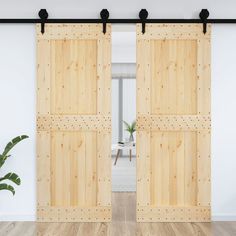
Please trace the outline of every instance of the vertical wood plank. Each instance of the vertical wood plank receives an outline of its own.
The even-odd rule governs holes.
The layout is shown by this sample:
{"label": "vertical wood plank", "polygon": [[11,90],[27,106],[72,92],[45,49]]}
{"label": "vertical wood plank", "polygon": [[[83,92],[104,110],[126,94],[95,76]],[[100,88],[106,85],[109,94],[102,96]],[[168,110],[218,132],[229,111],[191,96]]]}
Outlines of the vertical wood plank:
{"label": "vertical wood plank", "polygon": [[76,206],[78,205],[78,180],[79,182],[78,175],[78,171],[79,173],[78,166],[79,168],[77,153],[79,143],[78,140],[78,135],[75,131],[70,139],[71,147],[71,151],[70,156],[71,154],[70,165],[70,205],[75,207]]}
{"label": "vertical wood plank", "polygon": [[169,204],[172,205],[176,205],[177,203],[177,165],[176,154],[177,150],[176,139],[176,132],[169,132],[168,135],[168,141],[169,149],[168,147],[169,153],[169,182],[170,180],[169,189]]}
{"label": "vertical wood plank", "polygon": [[185,106],[185,113],[190,114],[196,114],[197,112],[197,66],[198,68],[197,61],[197,49],[198,51],[196,40],[189,40],[184,43],[183,47],[185,52],[185,57],[183,58],[184,64],[182,61],[184,68],[184,75],[185,90],[184,88],[185,96],[184,102]]}
{"label": "vertical wood plank", "polygon": [[[110,37],[111,33],[111,26],[112,25],[108,24],[106,33],[109,37],[105,39],[104,35],[99,38],[97,42],[97,90],[97,114],[100,115],[111,116],[111,99],[107,99],[111,97],[111,41]],[[111,131],[105,131],[101,130],[97,132],[97,206],[111,206]]]}
{"label": "vertical wood plank", "polygon": [[86,203],[86,190],[85,186],[86,180],[86,147],[85,132],[78,132],[77,135],[77,150],[78,168],[78,206],[84,206]]}
{"label": "vertical wood plank", "polygon": [[[73,134],[73,132],[69,133],[65,132],[62,132],[61,137],[62,139],[61,146],[63,145],[61,152],[61,156],[60,164],[62,168],[62,170],[59,174],[58,172],[58,178],[60,174],[61,182],[58,183],[58,187],[62,190],[60,191],[62,194],[62,205],[65,206],[70,206],[70,192],[71,187],[70,178],[70,164],[71,150],[70,139]],[[57,154],[56,157],[60,155],[60,154]],[[62,174],[63,172],[63,176]]]}
{"label": "vertical wood plank", "polygon": [[97,202],[98,206],[111,206],[111,134],[112,133],[108,132],[99,131],[97,134],[97,157],[98,155],[97,164],[97,172],[98,176],[97,189]]}
{"label": "vertical wood plank", "polygon": [[50,173],[50,156],[51,158],[50,151],[50,133],[46,131],[38,131],[37,134],[37,206],[40,207],[44,206],[48,206],[51,204],[50,183],[50,178],[51,180]]}
{"label": "vertical wood plank", "polygon": [[166,206],[170,204],[170,194],[169,190],[170,190],[169,184],[170,186],[170,181],[169,156],[169,143],[168,132],[162,132],[162,139],[161,154],[161,158],[162,158],[161,162],[162,174],[162,182],[161,186],[162,186],[161,192],[162,196],[162,205],[166,205]]}
{"label": "vertical wood plank", "polygon": [[137,116],[142,115],[146,115],[150,114],[150,90],[151,86],[150,77],[150,63],[148,58],[150,55],[150,40],[144,41],[146,42],[141,42],[138,38],[137,40],[137,81],[136,85],[137,89],[136,104],[138,109],[137,110]]}
{"label": "vertical wood plank", "polygon": [[151,40],[151,61],[153,61],[155,66],[154,67],[151,63],[151,95],[150,93],[151,101],[151,114],[162,114],[160,113],[163,108],[161,107],[162,93],[163,88],[164,90],[165,76],[163,75],[166,71],[167,70],[163,70],[163,64],[162,66],[163,58],[163,42],[160,40]]}
{"label": "vertical wood plank", "polygon": [[185,132],[185,142],[184,140],[185,146],[185,205],[190,205],[194,206],[196,205],[197,191],[196,179],[197,171],[197,145],[196,132]]}
{"label": "vertical wood plank", "polygon": [[197,155],[198,153],[198,164],[197,169],[198,177],[198,188],[197,205],[200,206],[210,206],[211,204],[211,162],[210,147],[211,143],[210,141],[211,135],[209,131],[200,131],[197,136],[198,148]]}
{"label": "vertical wood plank", "polygon": [[150,183],[150,131],[138,131],[137,134],[137,186],[137,206],[149,206],[151,198],[150,197],[150,192],[151,188]]}
{"label": "vertical wood plank", "polygon": [[162,176],[161,156],[162,138],[162,133],[160,132],[151,132],[151,146],[150,163],[151,163],[150,167],[151,171],[150,173],[151,177],[151,181],[150,186],[151,190],[151,205],[161,205],[161,200]]}
{"label": "vertical wood plank", "polygon": [[[177,114],[186,114],[186,110],[184,105],[182,104],[185,104],[185,98],[186,100],[185,93],[185,81],[186,77],[187,77],[185,74],[185,67],[182,65],[184,64],[186,60],[185,55],[185,41],[183,40],[176,40],[177,42],[177,46],[176,44],[177,49],[176,62],[176,81],[177,79],[176,88],[176,104]],[[189,59],[190,58],[186,59],[189,60]],[[190,78],[186,78],[188,79],[190,79]]]}
{"label": "vertical wood plank", "polygon": [[55,206],[66,206],[70,205],[70,153],[69,138],[70,140],[69,134],[68,134],[64,132],[53,132],[51,138],[52,145],[52,149],[51,154],[52,152],[51,163],[51,172],[53,173],[51,181],[52,198],[53,200],[52,205]]}
{"label": "vertical wood plank", "polygon": [[86,180],[85,184],[86,194],[86,205],[91,206],[96,206],[97,200],[96,196],[97,194],[97,145],[97,137],[96,132],[86,132],[85,138],[85,140],[86,163],[85,167],[86,169]]}
{"label": "vertical wood plank", "polygon": [[[50,114],[50,41],[48,40],[38,40],[37,43],[37,114],[40,115],[46,115]],[[45,51],[45,54],[41,53],[39,52]]]}
{"label": "vertical wood plank", "polygon": [[184,199],[185,193],[185,152],[184,133],[182,132],[177,132],[176,137],[176,143],[177,147],[176,156],[177,164],[176,169],[177,167],[176,173],[177,183],[177,205],[182,206],[185,204],[185,197]]}
{"label": "vertical wood plank", "polygon": [[[100,115],[111,115],[111,100],[106,98],[111,97],[111,38],[107,39],[102,37],[100,37],[97,42],[97,58],[98,63],[97,74],[97,106],[98,112],[96,112]],[[107,26],[107,30],[106,34],[110,35],[111,33],[111,27],[109,23]]]}
{"label": "vertical wood plank", "polygon": [[168,87],[167,94],[162,98],[164,101],[167,96],[168,98],[167,114],[168,114],[172,115],[177,113],[177,101],[176,103],[177,99],[177,86],[178,78],[176,72],[177,60],[176,62],[177,48],[177,41],[175,40],[168,40],[167,42],[166,40],[167,47],[167,51],[166,49],[165,53],[167,56],[167,66],[166,64],[167,75],[165,79],[168,81]]}
{"label": "vertical wood plank", "polygon": [[[141,41],[137,36],[137,75],[136,90],[137,94],[136,98],[137,114],[137,118],[141,115],[150,115],[151,111],[151,103],[150,98],[151,84],[150,77],[151,71],[149,57],[150,56],[151,44],[150,40],[145,40],[145,42]],[[137,145],[137,202],[137,206],[149,206],[151,202],[151,196],[150,189],[151,191],[150,180],[151,176],[150,171],[150,149],[151,135],[149,130],[141,131],[137,129],[136,141]],[[138,35],[139,34],[138,25],[136,29]]]}
{"label": "vertical wood plank", "polygon": [[[37,139],[36,137],[37,143],[37,206],[39,207],[50,206],[51,202],[50,175],[50,156],[51,158],[50,151],[50,132],[44,131],[37,131]],[[37,40],[37,115],[46,115],[50,114],[50,44],[49,40]],[[46,50],[45,54],[38,53],[43,50]]]}
{"label": "vertical wood plank", "polygon": [[[201,39],[203,40],[198,40],[198,52],[197,56],[198,60],[198,66],[197,70],[198,80],[198,100],[197,106],[199,116],[200,115],[210,115],[211,113],[211,71],[210,73],[211,67],[210,63],[211,49],[211,43],[210,39]],[[210,26],[209,29],[210,31]]]}
{"label": "vertical wood plank", "polygon": [[151,99],[151,113],[154,114],[166,114],[168,111],[169,95],[167,98],[166,94],[168,94],[169,87],[168,78],[168,61],[169,57],[168,53],[169,51],[168,44],[166,41],[160,40],[151,40],[151,52],[150,52],[152,60],[150,61],[151,71],[152,72],[150,80],[151,80],[151,95],[150,93]]}
{"label": "vertical wood plank", "polygon": [[[211,113],[211,73],[210,71],[211,67],[210,63],[211,49],[211,42],[209,38],[204,38],[206,39],[198,40],[198,72],[197,70],[198,78],[198,100],[197,107],[199,115],[210,115]],[[211,184],[211,158],[210,154],[211,136],[209,131],[199,131],[197,136],[198,148],[197,152],[198,158],[198,167],[197,171],[198,177],[198,189],[197,204],[200,206],[210,206],[211,192],[210,188]],[[211,32],[211,26],[208,27],[209,32]]]}

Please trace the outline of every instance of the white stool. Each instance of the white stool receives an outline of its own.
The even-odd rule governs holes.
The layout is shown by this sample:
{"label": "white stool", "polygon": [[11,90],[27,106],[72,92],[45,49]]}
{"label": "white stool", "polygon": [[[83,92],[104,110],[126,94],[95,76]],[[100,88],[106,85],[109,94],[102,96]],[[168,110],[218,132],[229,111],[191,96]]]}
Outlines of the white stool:
{"label": "white stool", "polygon": [[111,150],[113,150],[111,151],[117,150],[116,158],[114,164],[115,165],[116,165],[118,158],[120,154],[121,150],[129,150],[129,154],[130,160],[131,162],[132,154],[132,150],[135,150],[136,145],[134,144],[136,143],[132,143],[129,145],[124,145],[124,146],[117,144],[112,144]]}

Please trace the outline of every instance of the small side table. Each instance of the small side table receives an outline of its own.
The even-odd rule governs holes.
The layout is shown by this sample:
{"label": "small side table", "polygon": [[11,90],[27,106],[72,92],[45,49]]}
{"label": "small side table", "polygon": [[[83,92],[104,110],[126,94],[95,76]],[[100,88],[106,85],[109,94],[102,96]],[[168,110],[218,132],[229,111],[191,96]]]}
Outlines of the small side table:
{"label": "small side table", "polygon": [[124,145],[124,146],[117,144],[112,144],[111,150],[113,150],[111,151],[117,150],[116,158],[114,164],[115,166],[116,164],[120,154],[121,150],[129,150],[129,157],[131,162],[132,154],[132,150],[135,150],[136,144],[134,143],[129,144],[131,145]]}

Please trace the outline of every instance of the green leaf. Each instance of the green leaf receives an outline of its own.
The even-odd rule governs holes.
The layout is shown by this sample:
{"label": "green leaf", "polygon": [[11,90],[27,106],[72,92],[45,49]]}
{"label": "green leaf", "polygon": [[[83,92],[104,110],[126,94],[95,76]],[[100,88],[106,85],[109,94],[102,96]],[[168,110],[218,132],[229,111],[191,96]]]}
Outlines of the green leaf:
{"label": "green leaf", "polygon": [[126,130],[129,130],[130,129],[130,125],[125,121],[122,122],[125,124],[126,128]]}
{"label": "green leaf", "polygon": [[4,161],[10,156],[7,156],[8,153],[16,144],[25,139],[29,137],[26,135],[21,135],[23,136],[18,136],[11,140],[6,146],[3,153],[2,154]]}
{"label": "green leaf", "polygon": [[131,124],[132,130],[134,133],[136,130],[136,121],[133,121],[132,126]]}
{"label": "green leaf", "polygon": [[17,174],[13,173],[9,173],[4,176],[5,177],[0,178],[0,182],[4,180],[9,180],[13,182],[18,185],[22,184],[21,183],[21,180]]}
{"label": "green leaf", "polygon": [[6,159],[12,155],[8,155],[4,157],[5,156],[0,155],[0,168],[1,168],[3,164],[4,164]]}
{"label": "green leaf", "polygon": [[136,121],[133,121],[131,125],[130,125],[125,121],[122,122],[125,124],[126,128],[124,129],[129,132],[131,134],[135,132],[136,130]]}
{"label": "green leaf", "polygon": [[0,184],[0,190],[6,190],[11,191],[13,195],[15,194],[15,190],[14,189],[11,185],[8,185],[4,183],[2,184]]}
{"label": "green leaf", "polygon": [[0,169],[1,167],[4,163],[5,162],[3,157],[4,156],[0,155]]}

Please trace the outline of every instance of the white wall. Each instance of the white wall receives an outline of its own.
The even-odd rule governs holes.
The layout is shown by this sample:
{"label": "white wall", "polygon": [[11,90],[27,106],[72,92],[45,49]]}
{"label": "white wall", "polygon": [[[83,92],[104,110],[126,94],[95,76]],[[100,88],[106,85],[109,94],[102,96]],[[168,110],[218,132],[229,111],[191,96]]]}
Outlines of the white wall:
{"label": "white wall", "polygon": [[[13,170],[22,177],[22,185],[16,188],[16,194],[13,198],[9,192],[0,191],[0,220],[35,220],[35,214],[35,89],[35,36],[34,25],[0,25],[0,132],[0,148],[2,149],[7,141],[16,135],[24,133],[29,135],[30,139],[23,142],[17,146],[12,153],[13,156],[1,170],[0,175]],[[212,206],[213,219],[236,219],[236,173],[235,169],[236,161],[235,135],[236,131],[236,95],[235,91],[236,85],[236,25],[218,25],[213,27],[212,38],[212,162]],[[187,0],[177,1],[170,0],[162,1],[136,1],[130,2],[122,0],[116,2],[107,0],[95,1],[87,0],[82,4],[76,0],[60,1],[37,1],[24,0],[18,1],[8,0],[0,8],[0,17],[35,17],[39,8],[47,7],[52,17],[97,17],[101,8],[109,8],[112,17],[135,17],[140,8],[146,8],[151,12],[150,17],[196,17],[201,8],[209,8],[212,17],[236,17],[236,3],[232,0],[227,2],[218,0],[204,1],[191,1]]]}
{"label": "white wall", "polygon": [[1,3],[0,14],[1,17],[37,17],[37,14],[40,8],[46,8],[48,11],[51,18],[67,17],[76,18],[98,18],[101,9],[106,8],[110,11],[110,18],[131,18],[129,17],[137,18],[141,8],[146,8],[149,12],[149,18],[156,18],[160,17],[167,18],[172,18],[179,17],[185,18],[198,17],[199,11],[203,8],[208,8],[211,14],[212,18],[220,17],[231,18],[235,18],[235,0],[229,0],[225,1],[219,0],[178,0],[180,1],[172,0],[130,0],[131,1],[123,0],[116,1],[106,0],[98,0],[100,1],[88,0],[84,1],[78,0],[42,0],[38,1],[26,0],[8,0]]}
{"label": "white wall", "polygon": [[113,26],[112,41],[112,62],[115,63],[135,63],[136,59],[136,38],[135,25],[131,25],[134,27],[129,27],[129,28],[131,32],[118,31],[114,31],[118,29],[115,26],[115,30]]}
{"label": "white wall", "polygon": [[15,220],[19,219],[26,220],[30,220],[34,219],[36,205],[35,196],[36,198],[35,171],[35,110],[36,106],[35,95],[35,71],[36,67],[35,48],[35,34],[33,25],[0,25],[0,113],[0,154],[6,143],[16,136],[23,134],[27,134],[30,138],[17,145],[11,153],[13,155],[6,162],[4,166],[0,170],[0,176],[10,172],[16,172],[21,178],[22,182],[21,186],[15,188],[16,192],[14,198],[11,193],[7,191],[0,191],[0,220]]}
{"label": "white wall", "polygon": [[223,216],[227,219],[232,219],[236,220],[236,190],[235,186],[236,180],[236,141],[235,137],[236,131],[236,68],[235,64],[236,60],[236,25],[219,25],[213,26],[212,37],[212,203],[213,215],[215,219],[219,219]]}

